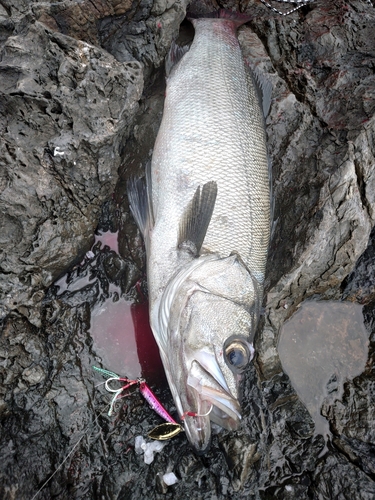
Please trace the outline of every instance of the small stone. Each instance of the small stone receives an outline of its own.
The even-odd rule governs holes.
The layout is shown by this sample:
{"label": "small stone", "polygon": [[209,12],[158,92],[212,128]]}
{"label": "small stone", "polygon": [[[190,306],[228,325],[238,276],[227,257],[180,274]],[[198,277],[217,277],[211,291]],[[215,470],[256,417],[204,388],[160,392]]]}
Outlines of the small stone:
{"label": "small stone", "polygon": [[146,449],[144,455],[144,462],[149,465],[150,464],[153,462],[154,458],[154,454],[152,450]]}
{"label": "small stone", "polygon": [[22,372],[22,376],[23,380],[27,382],[30,385],[35,385],[41,382],[45,377],[45,375],[43,369],[38,365],[34,366],[32,366],[27,368]]}
{"label": "small stone", "polygon": [[143,445],[144,447],[145,442],[143,436],[139,435],[135,437],[135,452],[138,454],[142,454],[144,450]]}
{"label": "small stone", "polygon": [[178,482],[178,480],[176,476],[173,472],[170,472],[163,475],[163,481],[169,486],[173,485]]}
{"label": "small stone", "polygon": [[141,446],[144,451],[144,461],[147,465],[148,464],[152,463],[154,459],[154,454],[160,452],[164,447],[167,443],[166,442],[156,441],[148,442],[148,443],[144,441]]}
{"label": "small stone", "polygon": [[158,441],[153,441],[148,445],[150,450],[151,450],[156,453],[161,451],[166,445],[167,444],[166,442]]}

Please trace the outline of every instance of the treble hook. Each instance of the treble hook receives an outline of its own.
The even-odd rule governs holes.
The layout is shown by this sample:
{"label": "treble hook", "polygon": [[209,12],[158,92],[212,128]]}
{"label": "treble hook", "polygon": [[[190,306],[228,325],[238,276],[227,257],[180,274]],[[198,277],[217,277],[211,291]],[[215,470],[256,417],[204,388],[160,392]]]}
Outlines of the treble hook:
{"label": "treble hook", "polygon": [[[108,392],[114,393],[114,397],[112,399],[109,410],[108,415],[109,416],[111,416],[113,412],[114,405],[117,399],[121,399],[119,398],[124,397],[127,395],[121,396],[120,396],[122,392],[126,390],[130,387],[136,384],[138,384],[138,380],[130,380],[126,378],[116,377],[111,377],[107,379],[105,383],[105,387]],[[122,382],[126,382],[127,384],[119,388],[114,389],[110,387],[109,383],[113,381]]]}

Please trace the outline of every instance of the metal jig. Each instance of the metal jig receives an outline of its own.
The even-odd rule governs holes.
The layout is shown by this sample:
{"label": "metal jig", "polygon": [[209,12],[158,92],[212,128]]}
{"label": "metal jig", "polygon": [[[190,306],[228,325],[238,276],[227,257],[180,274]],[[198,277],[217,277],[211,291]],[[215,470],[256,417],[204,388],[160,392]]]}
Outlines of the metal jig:
{"label": "metal jig", "polygon": [[[119,376],[114,372],[93,366],[93,369],[106,377],[105,387],[107,391],[114,394],[110,406],[108,413],[108,417],[112,415],[115,403],[119,399],[130,395],[128,394],[122,394],[130,388],[138,386],[140,392],[144,398],[155,412],[167,422],[159,425],[149,432],[149,438],[160,440],[166,440],[175,436],[183,430],[183,427],[174,420],[147,384],[144,379],[139,378],[134,380]],[[113,387],[110,385],[114,382],[120,382],[126,384],[119,387]]]}

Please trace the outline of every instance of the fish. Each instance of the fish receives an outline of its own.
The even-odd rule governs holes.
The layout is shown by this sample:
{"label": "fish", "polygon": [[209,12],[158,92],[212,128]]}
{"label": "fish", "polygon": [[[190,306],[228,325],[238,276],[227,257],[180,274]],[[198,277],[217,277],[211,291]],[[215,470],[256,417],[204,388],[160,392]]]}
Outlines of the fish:
{"label": "fish", "polygon": [[196,31],[190,49],[173,47],[165,65],[168,73],[163,114],[153,151],[151,163],[146,169],[146,179],[131,179],[128,186],[129,205],[144,238],[146,253],[150,324],[158,346],[171,392],[188,440],[198,454],[206,453],[210,446],[212,422],[228,430],[237,430],[241,421],[241,382],[244,373],[254,355],[253,341],[259,320],[264,288],[265,271],[270,233],[270,180],[265,127],[265,115],[269,109],[272,89],[256,72],[252,72],[244,60],[237,36],[237,28],[250,18],[222,10],[210,16],[190,19]]}

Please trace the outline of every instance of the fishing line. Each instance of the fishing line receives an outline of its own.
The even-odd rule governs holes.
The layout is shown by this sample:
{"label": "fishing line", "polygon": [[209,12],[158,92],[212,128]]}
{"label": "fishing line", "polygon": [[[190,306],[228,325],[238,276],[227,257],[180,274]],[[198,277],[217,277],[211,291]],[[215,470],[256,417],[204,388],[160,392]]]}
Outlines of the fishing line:
{"label": "fishing line", "polygon": [[281,11],[276,8],[267,1],[265,0],[260,0],[262,3],[274,12],[282,16],[287,16],[293,13],[303,7],[310,4],[311,3],[316,0],[274,0],[280,3],[287,4],[297,4],[297,6],[287,11]]}
{"label": "fishing line", "polygon": [[200,414],[195,412],[189,411],[185,411],[180,418],[184,421],[187,416],[192,417],[205,417],[209,415],[213,409],[213,405],[211,403],[210,409],[204,414]]}
{"label": "fishing line", "polygon": [[71,450],[53,473],[42,485],[31,499],[31,500],[35,500],[38,495],[51,480],[62,467],[64,464],[73,453],[74,451],[78,446],[82,440],[87,434],[88,428],[89,430],[90,425],[95,425],[97,422],[100,416],[101,416],[105,413],[104,411],[97,415],[92,424],[90,422],[86,428],[83,434],[76,443]]}
{"label": "fishing line", "polygon": [[105,381],[103,382],[101,382],[95,385],[94,388],[97,388],[105,384],[107,382]]}
{"label": "fishing line", "polygon": [[[55,475],[62,467],[69,457],[71,457],[73,453],[78,446],[82,440],[87,434],[90,426],[95,425],[98,421],[99,417],[103,415],[106,412],[104,411],[99,413],[96,417],[92,423],[88,424],[85,430],[82,435],[74,446],[50,477],[46,480],[31,499],[31,500],[35,500],[38,495],[51,480]],[[111,371],[107,370],[94,366],[93,365],[93,369],[107,377],[114,378],[119,378],[117,374]],[[117,394],[116,394],[111,403],[110,410],[111,411],[115,402]],[[101,385],[106,384],[106,381],[98,384],[94,387],[97,387]],[[122,389],[119,391],[117,392],[122,392]]]}

